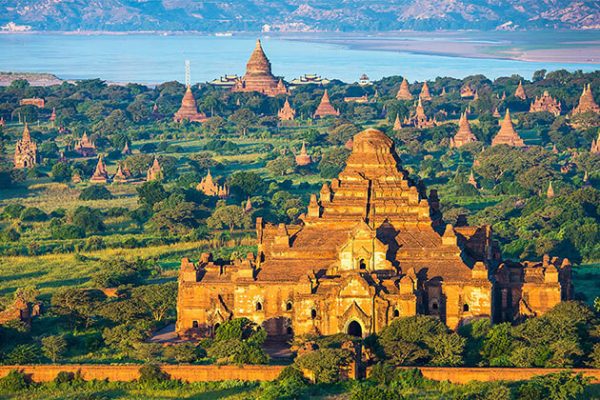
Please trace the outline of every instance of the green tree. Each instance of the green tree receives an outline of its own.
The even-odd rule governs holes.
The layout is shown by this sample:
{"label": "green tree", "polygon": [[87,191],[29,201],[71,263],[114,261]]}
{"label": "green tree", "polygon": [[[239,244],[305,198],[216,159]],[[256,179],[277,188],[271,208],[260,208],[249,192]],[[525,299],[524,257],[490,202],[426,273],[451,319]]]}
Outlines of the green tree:
{"label": "green tree", "polygon": [[81,191],[79,198],[81,200],[87,201],[92,200],[104,200],[113,199],[114,197],[110,191],[104,186],[100,185],[92,185],[87,187]]}
{"label": "green tree", "polygon": [[42,350],[45,356],[49,358],[53,362],[57,362],[64,354],[67,349],[67,342],[63,335],[55,335],[42,338]]}
{"label": "green tree", "polygon": [[71,177],[71,170],[70,166],[66,163],[62,162],[57,162],[59,163],[54,164],[52,168],[51,173],[53,180],[57,182],[66,182],[70,181]]}
{"label": "green tree", "polygon": [[168,194],[161,183],[157,181],[152,181],[150,182],[146,182],[136,188],[139,198],[139,203],[147,206],[151,207],[167,198]]}
{"label": "green tree", "polygon": [[333,148],[328,150],[324,153],[322,158],[318,165],[318,169],[320,173],[321,177],[328,179],[329,178],[334,178],[341,172],[344,167],[349,153],[346,149],[342,148]]}
{"label": "green tree", "polygon": [[284,176],[288,174],[293,172],[296,166],[296,164],[293,156],[289,155],[282,155],[273,160],[269,161],[266,166],[270,173],[275,176]]}
{"label": "green tree", "polygon": [[177,282],[168,282],[170,283],[151,285],[146,285],[134,288],[132,293],[132,297],[140,300],[151,314],[154,320],[160,322],[175,310],[177,295]]}
{"label": "green tree", "polygon": [[213,229],[222,229],[226,226],[232,233],[235,228],[248,228],[252,226],[252,221],[250,216],[242,207],[234,205],[227,206],[225,205],[221,205],[216,208],[206,222],[208,226]]}

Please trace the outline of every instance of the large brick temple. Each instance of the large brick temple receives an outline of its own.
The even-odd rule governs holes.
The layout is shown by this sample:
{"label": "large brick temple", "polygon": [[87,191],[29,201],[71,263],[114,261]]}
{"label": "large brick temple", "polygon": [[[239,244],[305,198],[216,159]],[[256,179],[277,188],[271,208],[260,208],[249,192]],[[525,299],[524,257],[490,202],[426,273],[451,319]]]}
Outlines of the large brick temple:
{"label": "large brick temple", "polygon": [[452,226],[443,222],[436,192],[432,190],[428,195],[408,178],[407,172],[402,169],[391,139],[378,130],[368,129],[354,136],[352,153],[339,177],[324,185],[318,195],[312,195],[300,225],[267,224],[259,217],[256,222],[258,252],[227,265],[213,261],[210,254],[202,254],[197,264],[183,258],[179,278],[177,333],[181,335],[211,335],[222,322],[232,318],[245,317],[263,326],[270,335],[333,334],[343,332],[359,336],[379,332],[396,317],[422,314],[438,316],[452,329],[474,318],[490,318],[497,322],[541,314],[571,295],[570,262],[548,257],[537,263],[503,262],[490,226]]}
{"label": "large brick temple", "polygon": [[274,96],[282,94],[288,94],[288,90],[282,80],[275,77],[271,71],[271,64],[263,50],[260,40],[257,40],[255,47],[247,63],[245,75],[236,82],[232,89],[235,92],[259,92],[268,96]]}

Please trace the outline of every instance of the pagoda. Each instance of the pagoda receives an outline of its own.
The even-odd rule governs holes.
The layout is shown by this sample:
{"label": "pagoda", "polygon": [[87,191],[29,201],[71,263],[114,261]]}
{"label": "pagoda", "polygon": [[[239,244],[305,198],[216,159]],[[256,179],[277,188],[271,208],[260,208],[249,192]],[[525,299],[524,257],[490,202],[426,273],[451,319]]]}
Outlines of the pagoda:
{"label": "pagoda", "polygon": [[478,140],[471,130],[470,126],[466,112],[461,115],[459,122],[459,128],[456,134],[451,140],[451,148],[458,148],[466,144],[471,143],[479,141]]}
{"label": "pagoda", "polygon": [[522,81],[519,81],[518,87],[516,89],[514,95],[515,97],[520,99],[522,100],[526,100],[527,97],[524,89],[522,85]]}
{"label": "pagoda", "polygon": [[4,127],[6,124],[4,117],[0,117],[0,127]]}
{"label": "pagoda", "polygon": [[295,160],[297,166],[306,166],[311,164],[312,160],[306,149],[305,143],[303,141],[301,149],[300,154],[296,155]]}
{"label": "pagoda", "polygon": [[474,97],[475,93],[469,84],[467,84],[460,88],[460,94],[461,98],[463,98]]}
{"label": "pagoda", "polygon": [[543,95],[539,97],[537,96],[530,106],[530,113],[537,112],[549,112],[555,116],[559,116],[561,112],[561,103],[549,95],[548,91],[544,91]]}
{"label": "pagoda", "polygon": [[288,94],[288,91],[281,79],[278,80],[271,72],[271,64],[263,50],[260,39],[258,39],[254,50],[247,63],[245,75],[235,83],[232,89],[235,92],[259,92],[268,96],[274,96],[282,94]]}
{"label": "pagoda", "polygon": [[509,110],[507,109],[504,119],[501,123],[500,129],[496,136],[492,140],[492,146],[503,144],[510,146],[519,147],[524,147],[525,145],[522,139],[514,129]]}
{"label": "pagoda", "polygon": [[112,179],[114,183],[123,183],[128,182],[130,181],[132,177],[131,173],[128,168],[124,165],[120,163],[115,174]]}
{"label": "pagoda", "polygon": [[249,213],[253,208],[250,197],[248,196],[247,200],[244,207],[244,211],[245,213]]}
{"label": "pagoda", "polygon": [[278,118],[282,121],[293,121],[295,118],[296,112],[291,106],[287,98],[286,98],[285,102],[283,106],[278,112]]}
{"label": "pagoda", "polygon": [[200,191],[208,196],[217,196],[221,198],[227,198],[229,195],[229,188],[225,184],[221,186],[213,180],[210,170],[208,170],[206,177],[202,178],[201,182],[196,186],[196,190]]}
{"label": "pagoda", "polygon": [[205,113],[198,112],[197,105],[196,101],[192,92],[190,85],[187,85],[186,91],[182,99],[181,105],[178,111],[174,115],[174,121],[177,122],[189,121],[190,122],[203,122],[207,120]]}
{"label": "pagoda", "polygon": [[432,96],[431,96],[429,88],[427,82],[425,81],[422,87],[419,97],[421,100],[426,101],[432,100]]}
{"label": "pagoda", "polygon": [[132,152],[127,141],[126,141],[124,146],[121,152],[121,154],[125,156],[126,155],[131,155],[132,153]]}
{"label": "pagoda", "polygon": [[479,188],[478,184],[474,176],[474,174],[472,170],[471,169],[470,175],[468,180],[468,184],[469,184],[476,188],[477,189]]}
{"label": "pagoda", "polygon": [[596,140],[592,140],[591,148],[590,149],[590,153],[595,154],[600,154],[600,132],[599,130],[598,137]]}
{"label": "pagoda", "polygon": [[81,156],[85,157],[94,156],[96,153],[96,147],[95,145],[88,136],[85,131],[81,138],[79,139],[74,148],[75,152],[79,153]]}
{"label": "pagoda", "polygon": [[[380,332],[397,318],[424,315],[439,319],[453,330],[479,318],[501,322],[519,318],[522,303],[539,315],[571,296],[571,265],[568,260],[544,257],[543,262],[522,264],[509,261],[504,262],[490,226],[455,226],[444,223],[437,194],[433,189],[427,197],[425,188],[419,189],[402,167],[392,139],[376,129],[367,129],[355,135],[353,149],[342,172],[311,196],[297,224],[269,224],[260,217],[256,219],[256,253],[236,257],[230,262],[213,259],[210,253],[202,253],[195,263],[188,258],[182,258],[178,278],[176,333],[181,336],[211,336],[226,321],[236,318],[244,318],[261,325],[266,335],[273,339],[288,340],[308,334],[329,335],[341,333],[361,338]],[[505,302],[497,301],[496,293],[510,293]]]}
{"label": "pagoda", "polygon": [[399,113],[397,113],[396,116],[393,127],[393,131],[399,131],[402,129],[402,125],[400,120]]}
{"label": "pagoda", "polygon": [[422,103],[422,101],[419,97],[414,115],[407,121],[415,127],[419,129],[434,127],[436,123],[435,119],[429,119],[425,113]]}
{"label": "pagoda", "polygon": [[553,188],[551,180],[549,183],[548,189],[547,187],[546,197],[549,198],[549,199],[554,197],[555,195],[554,189]]}
{"label": "pagoda", "polygon": [[148,182],[153,181],[159,181],[163,179],[164,178],[162,169],[157,158],[155,157],[152,165],[151,166],[147,171],[147,175],[146,179]]}
{"label": "pagoda", "polygon": [[401,100],[412,100],[413,96],[410,92],[407,80],[404,78],[396,95],[396,99]]}
{"label": "pagoda", "polygon": [[329,116],[339,116],[340,112],[334,108],[330,101],[327,89],[325,89],[324,93],[320,102],[314,114],[314,118],[323,118]]}
{"label": "pagoda", "polygon": [[108,172],[107,171],[106,166],[101,155],[98,157],[98,161],[94,172],[91,178],[90,177],[90,182],[105,183],[109,180]]}
{"label": "pagoda", "polygon": [[500,118],[501,116],[501,114],[499,112],[497,107],[496,107],[493,112],[492,116],[496,118]]}
{"label": "pagoda", "polygon": [[49,121],[52,122],[52,126],[54,127],[57,116],[56,113],[56,109],[54,108],[53,107],[52,112]]}
{"label": "pagoda", "polygon": [[573,115],[589,112],[600,113],[600,108],[594,99],[591,88],[591,84],[587,84],[589,85],[585,86],[579,100],[578,106],[572,111]]}
{"label": "pagoda", "polygon": [[26,122],[24,128],[22,135],[22,139],[17,141],[15,148],[14,159],[14,165],[16,169],[29,168],[34,167],[37,163],[37,144],[32,140],[29,129]]}

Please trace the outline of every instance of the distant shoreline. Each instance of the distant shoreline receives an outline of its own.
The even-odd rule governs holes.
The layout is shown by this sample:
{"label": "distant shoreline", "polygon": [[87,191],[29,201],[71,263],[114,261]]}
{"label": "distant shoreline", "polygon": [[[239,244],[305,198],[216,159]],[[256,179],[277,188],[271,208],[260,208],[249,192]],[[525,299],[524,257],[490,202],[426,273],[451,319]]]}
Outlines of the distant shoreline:
{"label": "distant shoreline", "polygon": [[[533,62],[547,62],[600,64],[600,39],[596,39],[599,31],[552,31],[553,40],[549,41],[547,37],[540,39],[547,31],[515,32],[463,30],[464,31],[444,31],[428,32],[410,31],[337,33],[337,32],[223,32],[219,34],[196,31],[146,31],[124,32],[90,31],[50,31],[0,32],[0,35],[13,35],[17,36],[38,35],[89,36],[116,36],[145,35],[168,36],[190,36],[213,37],[225,40],[229,37],[255,38],[260,37],[284,40],[337,45],[356,50],[365,50],[464,58],[509,60]],[[539,38],[530,42],[530,37]]]}

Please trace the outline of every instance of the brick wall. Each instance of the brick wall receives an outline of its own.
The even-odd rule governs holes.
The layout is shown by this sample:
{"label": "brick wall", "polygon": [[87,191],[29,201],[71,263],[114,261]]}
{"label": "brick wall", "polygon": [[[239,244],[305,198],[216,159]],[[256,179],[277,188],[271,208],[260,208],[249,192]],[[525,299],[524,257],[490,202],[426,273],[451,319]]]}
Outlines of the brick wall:
{"label": "brick wall", "polygon": [[[206,365],[161,365],[162,370],[170,375],[174,379],[179,379],[190,382],[234,380],[251,381],[266,381],[275,379],[284,367],[280,366],[253,365],[239,366],[228,365],[224,366]],[[53,380],[60,371],[75,372],[79,371],[85,380],[98,379],[98,380],[107,379],[111,381],[131,381],[138,378],[140,365],[74,365],[32,365],[0,366],[0,377],[6,376],[10,370],[18,369],[31,376],[32,381],[43,382]]]}
{"label": "brick wall", "polygon": [[[190,382],[219,381],[228,380],[257,381],[269,381],[277,378],[284,366],[257,365],[235,366],[195,365],[164,365],[160,367],[174,379]],[[0,378],[6,376],[11,370],[18,369],[29,375],[34,381],[41,382],[53,380],[59,372],[63,371],[75,373],[79,370],[85,380],[98,379],[107,379],[113,381],[131,381],[138,378],[140,365],[71,365],[32,365],[0,366]],[[421,367],[420,369],[425,377],[434,380],[463,384],[471,381],[526,380],[538,375],[560,372],[563,369],[507,368],[461,368]],[[573,372],[582,372],[585,376],[592,377],[592,383],[600,384],[600,369],[572,369]]]}

